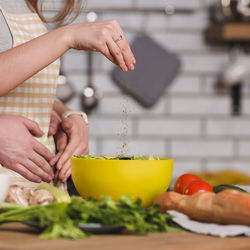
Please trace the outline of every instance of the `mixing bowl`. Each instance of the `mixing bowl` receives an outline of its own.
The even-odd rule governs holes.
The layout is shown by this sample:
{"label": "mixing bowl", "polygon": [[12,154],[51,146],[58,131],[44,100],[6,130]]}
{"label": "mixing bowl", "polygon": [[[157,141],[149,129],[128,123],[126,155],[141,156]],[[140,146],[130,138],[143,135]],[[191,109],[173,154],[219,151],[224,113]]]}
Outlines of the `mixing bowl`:
{"label": "mixing bowl", "polygon": [[166,191],[171,181],[173,169],[173,160],[171,159],[162,158],[159,160],[112,160],[90,159],[86,159],[75,157],[71,157],[71,167],[72,179],[79,194],[85,199],[89,197],[99,200],[101,195],[110,196],[116,201],[119,200],[121,195],[129,195],[134,200],[140,198],[142,202],[142,206],[147,207],[151,206],[156,197]]}

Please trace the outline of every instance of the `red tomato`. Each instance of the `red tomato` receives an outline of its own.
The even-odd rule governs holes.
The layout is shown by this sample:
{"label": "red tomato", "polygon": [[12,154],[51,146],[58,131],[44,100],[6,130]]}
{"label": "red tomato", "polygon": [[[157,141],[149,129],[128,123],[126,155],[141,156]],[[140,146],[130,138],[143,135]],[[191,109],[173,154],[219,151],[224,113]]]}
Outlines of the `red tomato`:
{"label": "red tomato", "polygon": [[212,186],[208,183],[204,181],[200,180],[195,180],[197,181],[193,181],[188,184],[185,188],[183,193],[187,195],[191,195],[197,192],[213,192],[213,190]]}
{"label": "red tomato", "polygon": [[191,182],[197,180],[201,180],[198,176],[191,174],[184,174],[180,176],[179,176],[176,181],[174,187],[174,191],[179,193],[183,194],[184,190],[186,186],[187,185]]}

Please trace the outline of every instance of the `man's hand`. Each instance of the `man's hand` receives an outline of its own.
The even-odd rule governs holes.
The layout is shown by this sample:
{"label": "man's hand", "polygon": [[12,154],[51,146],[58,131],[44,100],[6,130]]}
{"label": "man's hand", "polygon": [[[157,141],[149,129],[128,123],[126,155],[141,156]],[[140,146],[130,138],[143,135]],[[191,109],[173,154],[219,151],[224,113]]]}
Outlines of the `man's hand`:
{"label": "man's hand", "polygon": [[80,115],[76,114],[71,114],[70,116],[62,120],[61,126],[61,129],[59,125],[57,132],[55,136],[57,147],[58,153],[54,159],[49,164],[53,165],[57,162],[56,166],[58,170],[55,177],[60,179],[65,183],[71,173],[70,164],[70,160],[73,155],[84,155],[89,153],[88,144],[88,129],[86,124],[84,120]]}
{"label": "man's hand", "polygon": [[52,169],[48,162],[54,157],[49,150],[42,144],[35,139],[32,135],[39,137],[43,136],[43,131],[41,130],[36,122],[21,116],[4,114],[0,114],[0,163],[4,166],[15,171],[20,174],[27,179],[34,182],[38,182],[44,181],[48,182],[52,180],[54,176]]}
{"label": "man's hand", "polygon": [[[52,110],[50,124],[48,134],[50,136],[54,136],[54,138],[56,145],[57,153],[50,162],[50,165],[53,166],[56,164],[64,151],[67,145],[68,141],[68,137],[66,133],[62,128],[62,120],[58,114],[57,115],[56,111]],[[58,174],[56,174],[55,178],[59,177],[58,176]]]}

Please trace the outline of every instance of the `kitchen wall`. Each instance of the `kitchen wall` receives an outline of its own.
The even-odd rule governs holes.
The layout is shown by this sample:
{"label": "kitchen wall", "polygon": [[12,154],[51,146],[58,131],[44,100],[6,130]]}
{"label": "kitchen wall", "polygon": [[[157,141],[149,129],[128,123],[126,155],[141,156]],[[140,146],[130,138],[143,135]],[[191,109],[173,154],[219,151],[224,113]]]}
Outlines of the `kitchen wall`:
{"label": "kitchen wall", "polygon": [[[227,168],[233,168],[250,173],[250,89],[248,84],[244,84],[243,115],[235,117],[231,116],[230,98],[228,93],[217,94],[214,87],[218,75],[229,58],[227,48],[221,47],[210,47],[204,43],[202,30],[207,26],[207,5],[214,1],[196,0],[171,0],[167,1],[157,0],[89,0],[88,6],[106,7],[110,6],[125,7],[141,6],[146,7],[158,7],[163,6],[167,3],[171,3],[180,8],[190,8],[194,10],[194,14],[176,14],[172,17],[159,14],[127,14],[121,13],[111,14],[107,13],[99,15],[99,20],[115,18],[119,21],[130,42],[142,28],[154,39],[165,48],[178,53],[182,63],[181,72],[156,105],[151,109],[145,109],[135,102],[132,98],[122,95],[120,89],[111,81],[110,72],[115,66],[99,54],[94,54],[94,83],[97,89],[102,92],[102,98],[98,107],[89,117],[90,121],[90,153],[94,155],[114,155],[120,153],[123,140],[120,135],[124,128],[124,119],[128,134],[127,142],[128,146],[127,153],[143,155],[153,153],[162,157],[169,157],[174,159],[174,175],[177,176],[183,172],[205,170],[217,170]],[[81,91],[87,82],[86,73],[86,53],[72,50],[63,55],[63,68],[68,78],[75,88],[76,96],[66,104],[74,110],[81,110]],[[85,15],[81,15],[75,22],[85,21]],[[128,116],[121,115],[125,104]]]}

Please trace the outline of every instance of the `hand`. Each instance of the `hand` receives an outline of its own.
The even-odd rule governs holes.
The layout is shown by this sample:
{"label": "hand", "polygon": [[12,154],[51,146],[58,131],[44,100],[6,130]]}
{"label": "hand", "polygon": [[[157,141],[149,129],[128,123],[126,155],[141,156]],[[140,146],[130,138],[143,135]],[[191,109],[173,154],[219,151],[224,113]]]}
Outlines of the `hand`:
{"label": "hand", "polygon": [[[50,162],[50,165],[53,166],[57,163],[58,159],[60,158],[66,147],[68,142],[68,137],[66,133],[62,128],[61,121],[62,123],[62,120],[56,111],[52,110],[50,124],[48,134],[50,136],[54,136],[54,138],[56,145],[57,153]],[[57,175],[58,175],[57,173],[56,177],[57,179]]]}
{"label": "hand", "polygon": [[[71,115],[64,119],[62,121],[61,125],[63,130],[66,132],[68,139],[67,145],[64,150],[62,154],[61,154],[56,166],[58,170],[55,177],[58,178],[64,182],[67,180],[71,173],[70,164],[70,160],[73,155],[84,155],[88,154],[89,151],[88,146],[88,129],[86,124],[84,120],[80,115],[76,114],[71,114]],[[57,160],[55,157],[50,163],[51,164],[55,164]],[[65,141],[60,137],[61,141],[62,145],[63,145]]]}
{"label": "hand", "polygon": [[[73,48],[79,50],[99,51],[105,56],[112,62],[115,63],[125,72],[129,70],[134,70],[134,65],[136,61],[128,42],[119,24],[116,20],[109,20],[109,21],[90,23],[83,23],[70,26],[66,28],[69,32],[68,31],[69,37],[69,48]],[[121,40],[118,39],[121,37]]]}
{"label": "hand", "polygon": [[0,114],[0,163],[4,166],[15,171],[20,174],[27,179],[34,182],[38,182],[44,181],[48,182],[52,180],[54,176],[52,169],[48,162],[54,157],[49,150],[42,144],[35,139],[32,135],[39,137],[43,136],[43,131],[41,130],[36,122],[21,116],[4,114]]}

